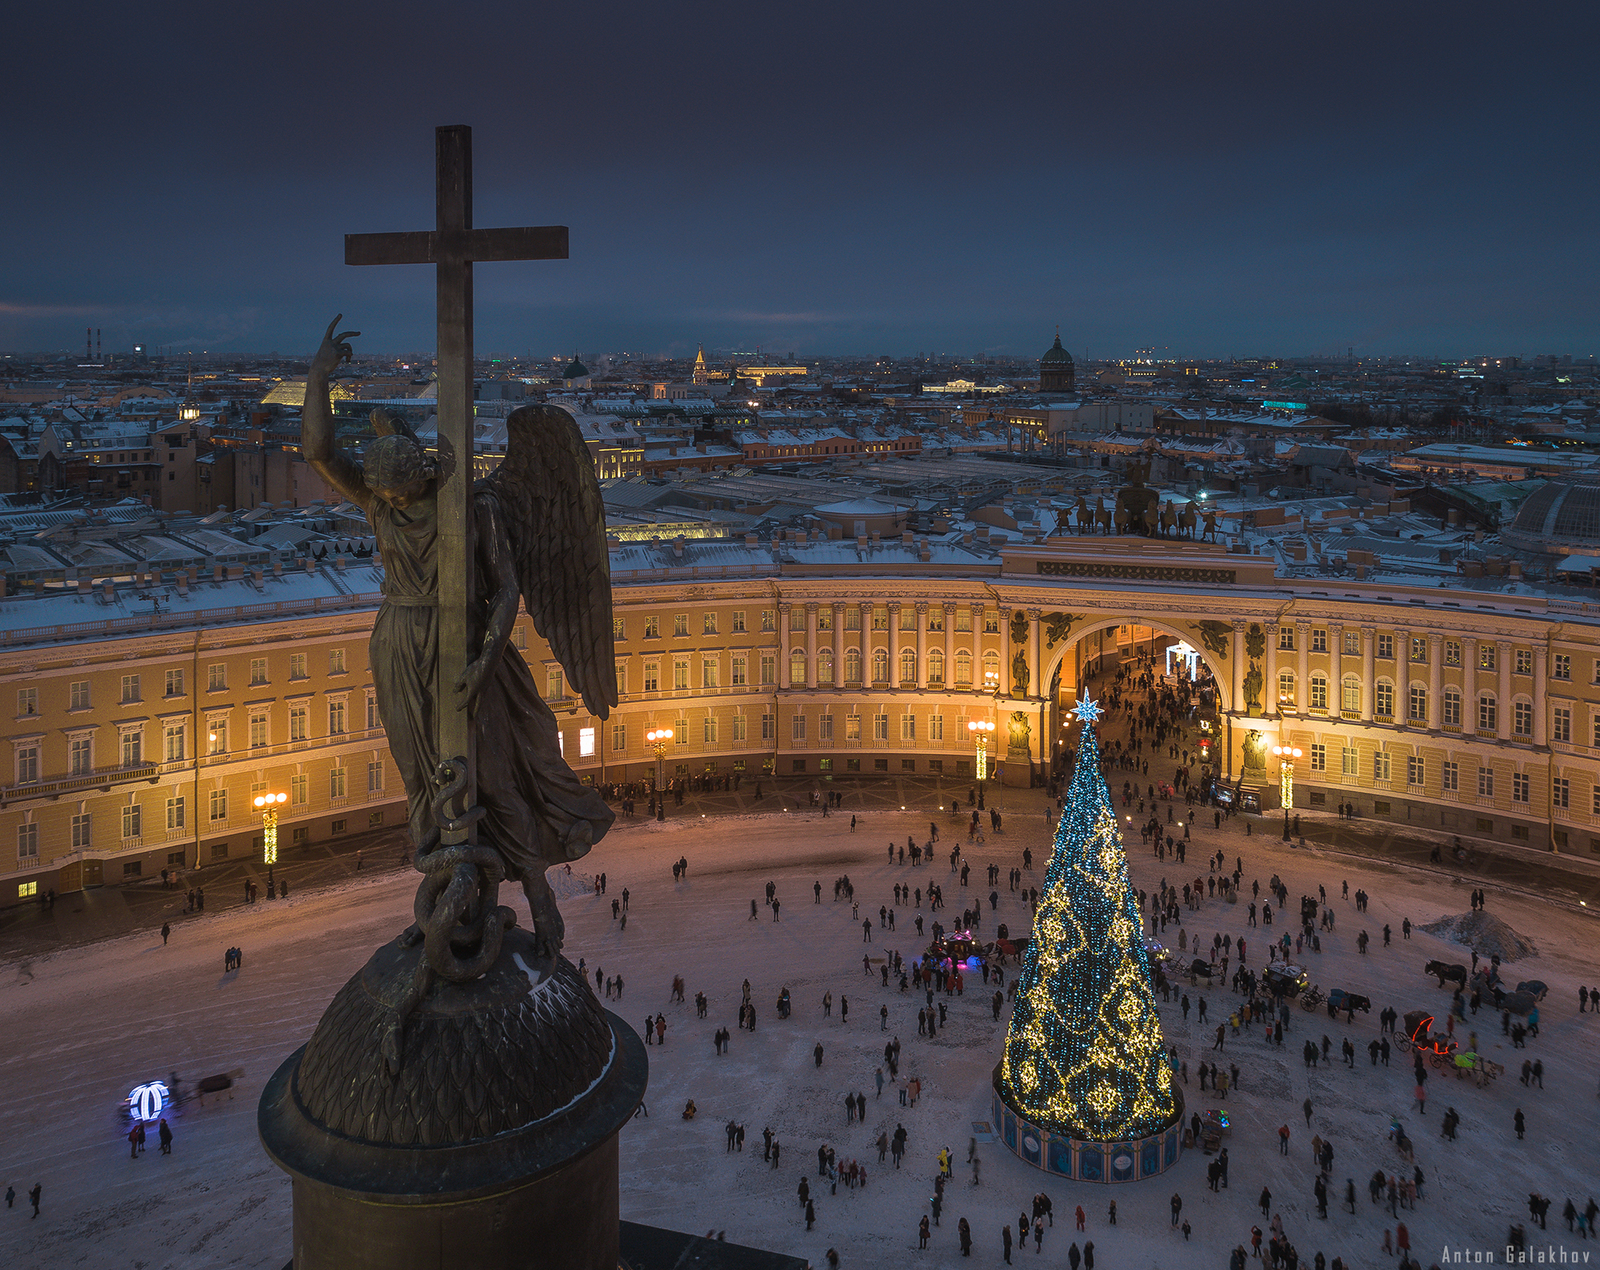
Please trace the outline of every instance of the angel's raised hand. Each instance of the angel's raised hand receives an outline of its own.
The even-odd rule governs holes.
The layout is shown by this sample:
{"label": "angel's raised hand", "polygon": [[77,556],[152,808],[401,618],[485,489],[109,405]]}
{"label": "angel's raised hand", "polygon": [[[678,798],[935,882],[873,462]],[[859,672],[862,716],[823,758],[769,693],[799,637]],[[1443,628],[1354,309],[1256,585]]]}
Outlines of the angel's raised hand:
{"label": "angel's raised hand", "polygon": [[342,314],[338,314],[329,324],[319,348],[312,359],[310,370],[313,375],[327,376],[342,363],[350,361],[353,357],[353,349],[348,340],[361,336],[359,331],[346,331],[335,334],[335,330],[342,319]]}

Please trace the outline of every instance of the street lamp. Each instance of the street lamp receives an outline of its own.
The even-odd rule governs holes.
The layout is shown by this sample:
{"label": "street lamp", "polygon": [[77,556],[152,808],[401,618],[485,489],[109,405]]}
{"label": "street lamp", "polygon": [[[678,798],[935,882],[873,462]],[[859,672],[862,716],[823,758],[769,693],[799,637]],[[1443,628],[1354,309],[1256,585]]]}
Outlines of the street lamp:
{"label": "street lamp", "polygon": [[647,743],[653,747],[657,758],[656,788],[657,820],[664,820],[664,757],[668,743],[672,740],[674,733],[670,726],[647,730],[646,737]]}
{"label": "street lamp", "polygon": [[1293,805],[1293,781],[1294,761],[1302,756],[1303,751],[1298,747],[1275,745],[1272,752],[1280,758],[1280,798],[1284,813],[1283,841],[1290,841],[1290,811]]}
{"label": "street lamp", "polygon": [[269,899],[273,893],[273,868],[277,859],[277,836],[278,808],[287,801],[288,795],[284,793],[263,793],[254,798],[254,806],[262,812],[264,853],[263,861],[269,869]]}
{"label": "street lamp", "polygon": [[969,720],[967,726],[976,746],[976,773],[980,788],[980,798],[982,783],[988,776],[987,755],[988,736],[995,731],[995,723],[987,720]]}

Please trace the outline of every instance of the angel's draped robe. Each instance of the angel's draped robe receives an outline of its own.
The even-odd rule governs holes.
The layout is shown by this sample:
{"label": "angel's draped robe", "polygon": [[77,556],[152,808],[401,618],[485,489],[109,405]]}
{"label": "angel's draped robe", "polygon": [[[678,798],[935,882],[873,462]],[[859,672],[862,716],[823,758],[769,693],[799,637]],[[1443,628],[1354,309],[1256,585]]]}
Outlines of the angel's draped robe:
{"label": "angel's draped robe", "polygon": [[[477,802],[487,813],[478,826],[480,844],[492,845],[505,859],[510,880],[542,880],[546,867],[580,857],[605,834],[615,817],[596,790],[583,785],[563,759],[555,717],[538,693],[524,658],[508,643],[479,698],[474,719],[477,771]],[[437,596],[436,505],[431,497],[402,512],[375,498],[369,511],[384,567],[383,597],[369,645],[378,710],[406,790],[413,843],[421,844],[434,828],[432,775],[437,765],[435,673],[439,653]],[[469,648],[481,648],[494,582],[479,567],[469,625]],[[479,491],[474,500],[480,538],[495,531],[494,517],[482,514],[491,492]]]}

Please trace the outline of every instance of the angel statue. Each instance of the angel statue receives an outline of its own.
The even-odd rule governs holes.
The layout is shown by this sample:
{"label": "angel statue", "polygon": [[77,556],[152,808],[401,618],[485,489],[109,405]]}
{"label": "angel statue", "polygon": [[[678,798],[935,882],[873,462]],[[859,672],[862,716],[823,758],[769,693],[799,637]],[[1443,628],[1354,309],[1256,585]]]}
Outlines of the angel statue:
{"label": "angel statue", "polygon": [[[559,951],[565,928],[545,875],[547,867],[580,858],[606,833],[615,817],[596,790],[583,785],[562,758],[557,725],[520,654],[505,652],[522,601],[591,713],[603,720],[617,701],[612,645],[612,607],[602,506],[593,467],[574,418],[558,408],[529,405],[509,414],[507,454],[497,471],[474,486],[475,599],[468,615],[469,645],[479,649],[455,686],[472,714],[476,749],[480,841],[500,856],[506,878],[523,885],[537,937],[549,956]],[[436,462],[404,421],[380,409],[370,415],[379,438],[367,445],[359,461],[336,446],[328,377],[352,355],[353,330],[335,334],[336,316],[310,364],[302,418],[304,458],[329,485],[366,512],[383,558],[383,597],[368,646],[378,708],[408,798],[409,824],[419,870],[440,841],[436,802],[439,627],[436,538]]]}

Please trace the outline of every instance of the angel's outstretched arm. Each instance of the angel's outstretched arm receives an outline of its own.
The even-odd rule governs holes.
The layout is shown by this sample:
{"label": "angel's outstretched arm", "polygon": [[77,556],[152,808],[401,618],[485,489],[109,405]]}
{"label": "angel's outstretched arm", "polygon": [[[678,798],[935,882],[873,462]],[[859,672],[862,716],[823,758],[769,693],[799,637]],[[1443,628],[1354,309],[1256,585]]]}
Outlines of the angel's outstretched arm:
{"label": "angel's outstretched arm", "polygon": [[361,334],[351,330],[334,335],[342,313],[330,323],[320,346],[310,364],[302,413],[302,448],[306,461],[335,490],[361,507],[368,508],[372,495],[365,485],[361,467],[336,448],[328,379],[340,363],[351,359],[353,352],[348,340]]}
{"label": "angel's outstretched arm", "polygon": [[479,654],[464,671],[456,686],[458,692],[465,693],[457,708],[466,708],[473,703],[490,678],[511,634],[521,600],[513,553],[494,497],[477,498],[476,547],[482,575],[491,580],[495,592],[488,598],[489,608],[483,643]]}

